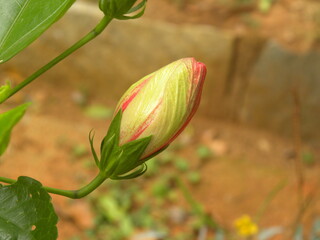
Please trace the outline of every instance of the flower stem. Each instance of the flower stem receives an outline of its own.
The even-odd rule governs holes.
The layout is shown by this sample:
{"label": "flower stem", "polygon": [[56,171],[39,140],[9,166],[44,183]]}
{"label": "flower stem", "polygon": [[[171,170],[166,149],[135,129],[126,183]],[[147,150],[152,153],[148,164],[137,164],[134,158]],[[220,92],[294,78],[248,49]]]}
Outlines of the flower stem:
{"label": "flower stem", "polygon": [[26,86],[38,77],[47,71],[55,65],[64,59],[78,49],[96,37],[105,29],[107,25],[111,22],[112,18],[108,17],[109,16],[104,16],[97,26],[81,39],[73,45],[68,49],[55,58],[38,70],[23,81],[16,86],[10,90],[5,98],[0,100],[0,103],[2,103]]}
{"label": "flower stem", "polygon": [[[59,195],[74,199],[77,199],[85,197],[101,185],[107,178],[107,176],[101,172],[90,182],[90,183],[81,188],[77,190],[66,190],[48,187],[44,186],[43,188],[48,192],[50,193]],[[16,180],[10,179],[11,178],[0,177],[0,182],[2,182],[12,184],[16,183]]]}

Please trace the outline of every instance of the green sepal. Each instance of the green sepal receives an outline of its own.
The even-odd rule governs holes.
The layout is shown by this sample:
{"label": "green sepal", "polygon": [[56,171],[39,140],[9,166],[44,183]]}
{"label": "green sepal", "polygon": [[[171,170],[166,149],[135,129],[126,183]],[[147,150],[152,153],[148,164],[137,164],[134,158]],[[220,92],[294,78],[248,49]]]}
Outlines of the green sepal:
{"label": "green sepal", "polygon": [[100,162],[95,150],[93,145],[94,137],[95,134],[93,130],[91,130],[89,134],[89,139],[91,151],[94,158],[95,162],[99,169],[100,169]]}
{"label": "green sepal", "polygon": [[144,163],[142,164],[138,167],[139,168],[135,170],[131,173],[126,174],[128,175],[121,175],[112,177],[113,180],[123,180],[136,178],[144,174],[147,170],[148,169],[147,164]]}
{"label": "green sepal", "polygon": [[[135,6],[133,5],[138,1],[136,0],[121,0],[123,1],[115,0],[100,0],[99,5],[100,8],[103,13],[107,16],[111,18],[115,18],[120,20],[124,20],[133,19],[141,17],[144,13],[145,7],[147,0],[144,0]],[[133,16],[126,16],[124,15],[132,13],[137,11],[141,11],[140,12]]]}
{"label": "green sepal", "polygon": [[30,103],[26,103],[6,112],[0,114],[0,156],[3,154],[7,147],[9,143],[11,132],[14,126],[18,123],[25,113],[26,110]]}
{"label": "green sepal", "polygon": [[[100,161],[99,159],[93,145],[94,135],[91,130],[89,135],[89,139],[91,150],[97,166],[99,167],[100,171],[104,173],[108,178],[115,179],[126,179],[133,178],[137,177],[141,175],[148,169],[143,164],[147,160],[141,159],[142,155],[147,147],[151,140],[152,136],[147,137],[129,142],[121,146],[119,145],[121,121],[122,115],[121,109],[115,116],[112,121],[109,128],[107,133],[101,143],[100,150]],[[137,170],[136,168],[140,166]]]}
{"label": "green sepal", "polygon": [[113,176],[119,176],[124,174],[134,169],[146,161],[142,160],[141,161],[141,157],[151,140],[152,136],[150,136],[145,138],[135,140],[127,143],[120,147],[122,154],[120,159],[119,160],[116,172],[113,174],[111,178],[113,178]]}
{"label": "green sepal", "polygon": [[11,85],[9,81],[7,81],[5,85],[0,86],[0,103],[4,102],[8,97],[11,90]]}
{"label": "green sepal", "polygon": [[133,6],[137,0],[120,0],[122,1],[116,0],[100,0],[99,5],[100,8],[104,13],[106,15],[113,18],[117,18],[117,17],[127,13]]}
{"label": "green sepal", "polygon": [[144,0],[141,2],[136,6],[131,8],[126,14],[128,14],[139,11],[138,13],[132,16],[128,16],[124,15],[117,17],[117,19],[122,20],[127,20],[141,18],[139,17],[143,16],[145,11],[146,5],[147,0]]}
{"label": "green sepal", "polygon": [[[112,161],[111,155],[115,155],[115,152],[118,156],[121,153],[118,150],[119,146],[120,130],[122,114],[122,111],[118,111],[110,125],[110,126],[106,135],[102,141],[101,143],[100,150],[101,158],[100,165],[100,169],[106,169],[107,165],[110,165],[109,161]],[[114,162],[117,159],[113,159]]]}

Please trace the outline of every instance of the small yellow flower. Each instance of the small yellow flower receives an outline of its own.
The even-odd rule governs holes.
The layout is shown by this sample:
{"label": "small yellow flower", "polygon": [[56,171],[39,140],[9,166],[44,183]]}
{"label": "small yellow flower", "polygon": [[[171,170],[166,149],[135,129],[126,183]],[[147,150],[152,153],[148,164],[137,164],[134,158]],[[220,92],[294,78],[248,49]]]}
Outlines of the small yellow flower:
{"label": "small yellow flower", "polygon": [[238,235],[242,236],[243,237],[248,237],[254,235],[258,232],[258,228],[257,224],[253,222],[249,215],[244,215],[239,218],[238,218],[234,221],[234,225],[237,231]]}

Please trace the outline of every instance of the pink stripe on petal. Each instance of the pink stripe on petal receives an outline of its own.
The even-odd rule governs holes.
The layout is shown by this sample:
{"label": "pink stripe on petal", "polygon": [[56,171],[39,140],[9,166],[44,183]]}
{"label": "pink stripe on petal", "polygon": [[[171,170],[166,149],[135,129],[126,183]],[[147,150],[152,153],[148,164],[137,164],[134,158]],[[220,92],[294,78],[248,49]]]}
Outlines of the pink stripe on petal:
{"label": "pink stripe on petal", "polygon": [[205,78],[206,76],[206,66],[202,63],[197,63],[198,66],[197,67],[199,71],[197,78],[198,78],[198,87],[197,85],[198,90],[195,101],[193,104],[193,106],[186,120],[179,130],[173,135],[174,136],[167,141],[169,142],[167,142],[160,147],[156,149],[151,153],[146,156],[143,157],[146,158],[156,152],[160,150],[168,145],[177,138],[186,127],[196,112],[200,104],[201,96]]}
{"label": "pink stripe on petal", "polygon": [[162,100],[161,100],[148,116],[146,119],[139,127],[135,132],[128,142],[135,140],[148,128],[155,116],[158,109],[162,102]]}
{"label": "pink stripe on petal", "polygon": [[133,89],[130,95],[130,96],[127,97],[121,105],[122,112],[126,111],[125,110],[133,99],[135,98],[143,87],[151,78],[151,76],[143,81]]}

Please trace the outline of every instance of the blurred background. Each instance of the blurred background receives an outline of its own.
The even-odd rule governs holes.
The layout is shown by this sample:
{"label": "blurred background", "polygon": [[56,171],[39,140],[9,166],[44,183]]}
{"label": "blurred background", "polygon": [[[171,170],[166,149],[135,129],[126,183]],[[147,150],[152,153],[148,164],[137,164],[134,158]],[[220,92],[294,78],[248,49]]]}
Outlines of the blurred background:
{"label": "blurred background", "polygon": [[[208,71],[201,104],[198,112],[187,129],[167,150],[148,162],[149,169],[146,174],[135,180],[109,181],[88,197],[76,201],[53,195],[53,202],[59,217],[59,240],[135,240],[280,239],[319,239],[320,229],[319,177],[320,157],[320,1],[314,0],[149,0],[145,14],[141,19],[126,21],[114,20],[99,37],[59,64],[4,104],[4,110],[26,101],[34,102],[27,114],[13,132],[11,144],[5,155],[0,158],[0,175],[15,178],[21,175],[30,176],[49,186],[73,190],[89,182],[98,173],[90,152],[88,135],[91,128],[96,132],[95,142],[97,149],[108,128],[116,102],[130,85],[144,76],[175,60],[185,57],[193,57],[207,65]],[[94,27],[102,17],[96,0],[78,0],[66,15],[28,48],[0,68],[0,82],[8,79],[16,84],[63,51]]]}

